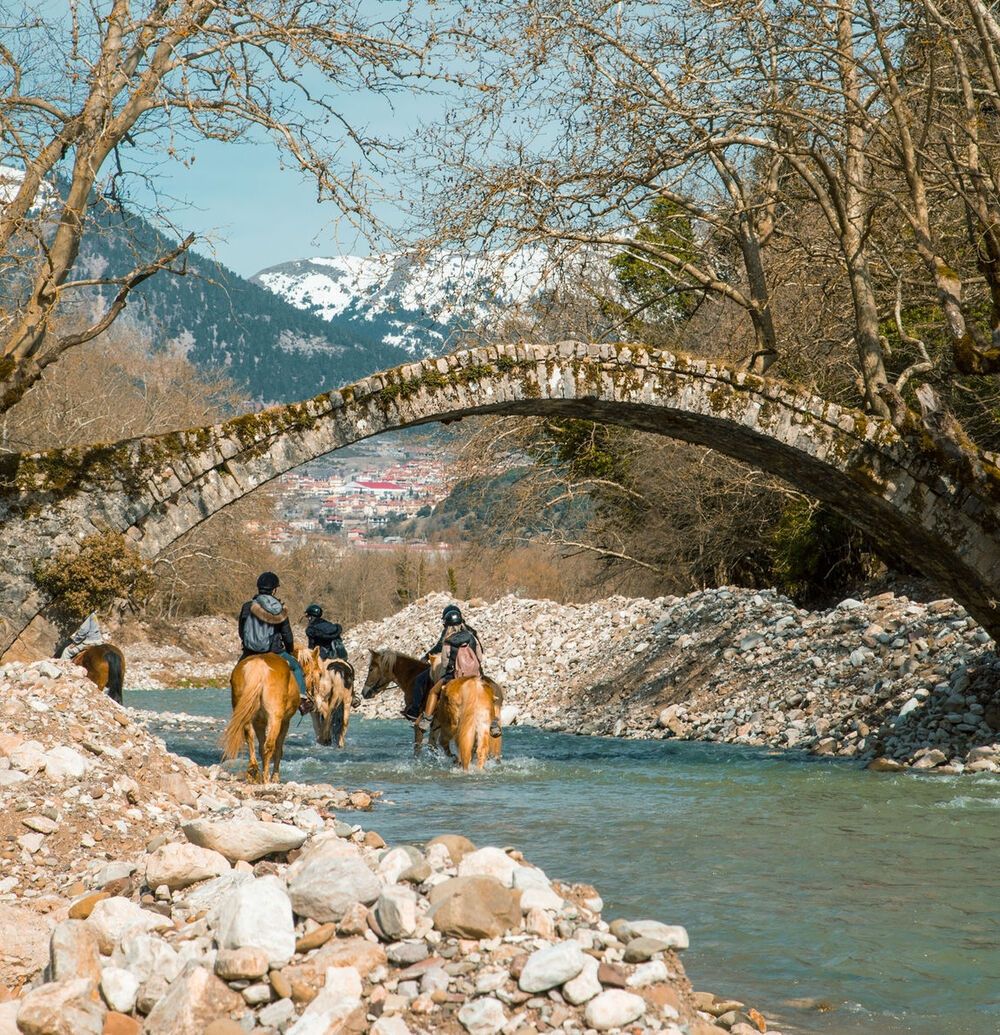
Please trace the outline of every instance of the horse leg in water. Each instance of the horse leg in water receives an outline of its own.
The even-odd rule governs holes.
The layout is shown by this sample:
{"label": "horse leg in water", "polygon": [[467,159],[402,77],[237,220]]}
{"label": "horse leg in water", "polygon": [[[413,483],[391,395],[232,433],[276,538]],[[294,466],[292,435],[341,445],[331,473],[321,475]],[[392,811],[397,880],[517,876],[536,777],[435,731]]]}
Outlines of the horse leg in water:
{"label": "horse leg in water", "polygon": [[272,777],[272,782],[276,783],[280,782],[280,767],[283,756],[283,748],[285,739],[291,718],[291,716],[287,716],[281,723],[274,751]]}
{"label": "horse leg in water", "polygon": [[[257,783],[266,782],[266,760],[264,752],[266,725],[266,718],[258,712],[252,722],[252,729],[247,727],[247,740],[250,758],[247,773],[247,781]],[[253,742],[255,738],[261,755],[261,760],[259,765]]]}
{"label": "horse leg in water", "polygon": [[282,730],[283,721],[269,713],[267,720],[265,735],[261,746],[262,760],[262,783],[276,782],[277,773],[274,771],[276,754],[279,750],[279,741]]}

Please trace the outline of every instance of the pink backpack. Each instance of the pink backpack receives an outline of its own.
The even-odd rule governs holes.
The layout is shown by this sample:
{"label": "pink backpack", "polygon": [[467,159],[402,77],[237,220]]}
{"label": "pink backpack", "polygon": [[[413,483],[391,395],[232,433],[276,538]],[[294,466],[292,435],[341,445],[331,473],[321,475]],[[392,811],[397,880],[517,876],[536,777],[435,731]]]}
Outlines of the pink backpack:
{"label": "pink backpack", "polygon": [[481,675],[480,663],[475,651],[469,644],[463,643],[458,647],[455,658],[454,671],[456,679]]}

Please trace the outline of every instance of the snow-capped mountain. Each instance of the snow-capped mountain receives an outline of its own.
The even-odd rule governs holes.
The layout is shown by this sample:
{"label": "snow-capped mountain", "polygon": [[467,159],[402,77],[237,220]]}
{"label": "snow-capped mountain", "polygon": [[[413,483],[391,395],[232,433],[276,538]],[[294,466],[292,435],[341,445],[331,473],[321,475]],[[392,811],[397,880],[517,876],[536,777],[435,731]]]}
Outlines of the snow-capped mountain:
{"label": "snow-capped mountain", "polygon": [[251,279],[298,308],[307,311],[333,325],[344,337],[359,336],[419,357],[453,348],[457,337],[471,328],[487,323],[499,313],[532,300],[546,287],[545,257],[540,249],[500,260],[499,256],[440,251],[423,260],[404,252],[367,256],[316,257],[288,262],[262,270]]}

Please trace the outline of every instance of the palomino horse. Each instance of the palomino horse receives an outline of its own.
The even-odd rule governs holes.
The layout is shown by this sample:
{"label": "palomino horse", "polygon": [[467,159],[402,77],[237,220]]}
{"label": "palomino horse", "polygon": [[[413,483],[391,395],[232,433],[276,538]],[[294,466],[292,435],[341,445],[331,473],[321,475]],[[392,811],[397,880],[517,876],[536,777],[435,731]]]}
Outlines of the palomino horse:
{"label": "palomino horse", "polygon": [[[417,712],[418,704],[416,700],[415,685],[421,675],[429,670],[431,666],[428,662],[408,656],[391,649],[369,650],[370,656],[369,668],[361,694],[364,699],[370,699],[395,682],[403,691],[406,711],[412,713]],[[414,724],[414,754],[420,754],[424,735],[418,724]]]}
{"label": "palomino horse", "polygon": [[[274,654],[250,655],[238,662],[231,675],[231,684],[233,715],[220,739],[224,760],[236,758],[245,743],[249,756],[247,782],[279,782],[283,746],[290,721],[299,707],[300,697],[297,681],[287,661]],[[254,745],[254,732],[260,748],[262,768],[258,768]]]}
{"label": "palomino horse", "polygon": [[450,746],[453,741],[457,750],[457,762],[467,772],[475,754],[478,769],[483,769],[488,756],[500,758],[502,737],[492,738],[489,731],[494,708],[494,691],[492,681],[481,676],[470,676],[449,681],[440,691],[430,738],[451,756]]}
{"label": "palomino horse", "polygon": [[[459,750],[459,763],[468,770],[473,752],[483,752],[479,767],[483,766],[487,753],[499,758],[501,750],[501,738],[490,738],[488,731],[492,715],[493,693],[491,680],[477,677],[449,681],[440,693],[430,732],[430,741],[451,755],[450,745],[454,740]],[[429,663],[389,649],[370,650],[370,665],[362,693],[363,698],[370,699],[394,682],[403,690],[406,709],[409,713],[417,712],[415,685],[420,675],[432,667]],[[419,754],[423,743],[423,731],[414,724],[414,754]],[[476,735],[485,701],[486,731],[485,739]],[[468,751],[463,755],[463,745]]]}
{"label": "palomino horse", "polygon": [[326,746],[330,745],[336,736],[338,748],[343,748],[347,731],[352,703],[361,703],[354,693],[354,670],[350,663],[341,659],[322,659],[318,648],[298,648],[297,657],[303,668],[307,684],[315,707],[311,714],[317,743]]}
{"label": "palomino horse", "polygon": [[125,661],[120,649],[110,644],[99,644],[87,648],[75,656],[74,662],[84,668],[89,679],[97,685],[99,690],[103,691],[107,688],[108,697],[120,704],[123,702],[122,693],[125,670]]}

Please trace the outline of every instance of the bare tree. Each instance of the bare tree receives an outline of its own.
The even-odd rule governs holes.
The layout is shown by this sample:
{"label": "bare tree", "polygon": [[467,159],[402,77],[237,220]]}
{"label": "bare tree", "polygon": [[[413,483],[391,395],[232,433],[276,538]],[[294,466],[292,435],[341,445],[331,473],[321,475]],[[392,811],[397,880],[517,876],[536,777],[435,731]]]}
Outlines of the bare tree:
{"label": "bare tree", "polygon": [[[195,237],[179,233],[162,254],[139,256],[133,270],[119,277],[80,276],[74,269],[83,236],[92,229],[92,214],[102,206],[119,206],[130,176],[146,175],[154,183],[161,162],[186,160],[191,141],[269,137],[285,159],[313,177],[319,198],[333,200],[350,218],[362,222],[370,213],[367,172],[393,153],[393,143],[366,132],[363,116],[353,116],[359,101],[456,78],[431,60],[432,43],[443,47],[444,35],[415,3],[368,5],[359,0],[73,0],[19,16],[0,15],[0,270],[5,286],[0,315],[0,410],[9,408],[60,354],[104,332],[122,312],[134,287],[159,272],[185,273],[184,257]],[[56,318],[81,290],[107,288],[110,298],[96,315],[70,330],[57,330]]]}
{"label": "bare tree", "polygon": [[[839,347],[853,358],[859,393],[869,410],[887,416],[901,390],[911,388],[941,363],[938,340],[947,341],[946,361],[963,374],[1000,372],[1000,240],[997,117],[1000,107],[1000,25],[993,6],[978,0],[830,0],[742,2],[656,0],[640,5],[605,4],[599,0],[558,0],[545,5],[485,5],[482,38],[492,55],[492,87],[475,110],[435,137],[436,155],[447,170],[447,194],[430,194],[440,240],[483,241],[508,249],[543,244],[557,262],[580,250],[624,251],[661,272],[665,298],[685,291],[742,313],[743,356],[759,371],[786,354],[795,330],[776,313],[776,298],[803,275],[801,264],[818,261],[831,274],[823,290],[846,301]],[[689,248],[670,247],[677,235],[642,235],[654,206],[668,203],[691,231]],[[940,320],[928,335],[911,333],[907,322],[930,307],[938,307]],[[719,352],[737,351],[732,341],[720,344]]]}

